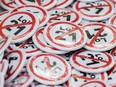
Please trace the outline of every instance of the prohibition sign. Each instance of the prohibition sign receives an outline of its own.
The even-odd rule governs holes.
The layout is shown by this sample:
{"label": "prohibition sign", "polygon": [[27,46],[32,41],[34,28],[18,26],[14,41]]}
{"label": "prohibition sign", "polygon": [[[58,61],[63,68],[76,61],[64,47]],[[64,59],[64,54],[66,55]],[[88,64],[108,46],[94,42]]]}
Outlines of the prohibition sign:
{"label": "prohibition sign", "polygon": [[1,6],[5,9],[10,11],[11,10],[15,8],[16,6],[17,8],[17,3],[16,5],[15,0],[1,0],[0,3]]}
{"label": "prohibition sign", "polygon": [[57,0],[57,5],[56,3],[55,8],[64,8],[70,5],[74,0]]}
{"label": "prohibition sign", "polygon": [[43,33],[44,27],[41,28],[34,34],[32,39],[33,39],[34,44],[40,49],[48,53],[59,54],[63,54],[67,52],[63,51],[62,51],[51,46],[46,42],[43,36]]}
{"label": "prohibition sign", "polygon": [[6,87],[28,87],[30,85],[33,80],[33,78],[29,75],[22,75],[20,76],[19,76],[13,80],[9,83],[4,86]]}
{"label": "prohibition sign", "polygon": [[114,65],[114,61],[113,57],[109,54],[105,52],[99,52],[85,51],[81,51],[83,52],[78,52],[73,55],[70,60],[71,65],[76,69],[83,72],[92,73],[98,73],[107,71],[111,69]]}
{"label": "prohibition sign", "polygon": [[16,43],[21,42],[31,37],[36,30],[37,30],[38,26],[38,24],[39,24],[37,19],[35,15],[34,17],[34,14],[24,11],[26,12],[16,12],[11,14],[2,21],[0,27],[0,36],[2,37],[6,36],[10,36],[8,35],[12,36],[12,43]]}
{"label": "prohibition sign", "polygon": [[106,72],[100,73],[94,73],[96,74],[91,73],[87,73],[75,70],[76,69],[72,69],[72,71],[71,78],[67,81],[65,85],[67,86],[65,87],[77,87],[78,86],[79,87],[83,84],[89,81],[94,80],[103,80],[107,81],[107,73]]}
{"label": "prohibition sign", "polygon": [[27,11],[31,12],[35,15],[36,15],[40,24],[39,27],[41,27],[47,23],[49,19],[49,16],[47,11],[41,7],[32,5],[27,5],[25,6],[21,6],[16,8],[11,11],[12,14],[12,12],[21,11]]}
{"label": "prohibition sign", "polygon": [[[65,21],[69,22],[72,22],[76,24],[79,24],[81,22],[82,18],[79,13],[72,10],[71,10],[64,8],[55,8],[48,11],[48,12],[50,16],[49,23],[54,22],[62,21],[63,22],[67,22]],[[61,1],[62,0],[60,0],[60,1]]]}
{"label": "prohibition sign", "polygon": [[73,8],[75,11],[79,11],[84,19],[94,21],[98,21],[107,19],[113,15],[114,13],[114,8],[113,3],[108,0],[101,0],[103,1],[89,2],[75,2],[74,6],[73,4]]}
{"label": "prohibition sign", "polygon": [[21,43],[10,44],[8,48],[8,51],[14,50],[19,48],[24,50],[26,52],[26,56],[29,57],[34,55],[38,53],[39,53],[43,52],[38,48],[36,47],[31,38]]}
{"label": "prohibition sign", "polygon": [[109,85],[102,81],[93,80],[93,81],[88,82],[80,86],[81,87],[111,87]]}
{"label": "prohibition sign", "polygon": [[44,7],[45,9],[49,9],[55,6],[57,2],[57,0],[15,0],[16,4],[20,6],[25,5],[35,5]]}
{"label": "prohibition sign", "polygon": [[5,59],[3,59],[0,63],[0,74],[1,72],[4,77],[6,74],[6,72],[8,68],[8,61]]}
{"label": "prohibition sign", "polygon": [[4,56],[4,59],[7,59],[9,62],[8,68],[7,75],[5,79],[6,83],[10,82],[15,78],[17,77],[25,63],[26,59],[26,55],[24,51],[19,49],[18,50],[14,50],[8,53]]}
{"label": "prohibition sign", "polygon": [[44,31],[44,37],[47,42],[52,46],[56,48],[61,50],[68,51],[76,50],[81,48],[86,44],[87,38],[86,34],[85,34],[84,30],[83,30],[75,24],[74,24],[70,22],[55,22],[57,23],[53,23],[47,26]]}
{"label": "prohibition sign", "polygon": [[116,28],[116,15],[112,16],[109,20],[109,24],[115,28]]}
{"label": "prohibition sign", "polygon": [[69,79],[71,74],[71,70],[70,66],[67,61],[62,58],[62,57],[52,54],[46,53],[42,53],[44,54],[39,54],[35,56],[31,57],[27,65],[27,70],[31,76],[32,75],[34,78],[34,79],[40,83],[50,85],[56,85],[61,84],[65,82]]}
{"label": "prohibition sign", "polygon": [[115,38],[116,34],[116,31],[112,27],[105,24],[95,23],[93,24],[89,24],[84,26],[83,28],[85,31],[87,35],[88,39],[88,40],[85,46],[86,49],[94,51],[106,51],[111,49],[115,47],[116,45],[116,36]]}
{"label": "prohibition sign", "polygon": [[[2,54],[10,44],[12,39],[9,35],[8,37],[6,37],[0,38],[0,54]],[[1,58],[0,60],[1,62]]]}

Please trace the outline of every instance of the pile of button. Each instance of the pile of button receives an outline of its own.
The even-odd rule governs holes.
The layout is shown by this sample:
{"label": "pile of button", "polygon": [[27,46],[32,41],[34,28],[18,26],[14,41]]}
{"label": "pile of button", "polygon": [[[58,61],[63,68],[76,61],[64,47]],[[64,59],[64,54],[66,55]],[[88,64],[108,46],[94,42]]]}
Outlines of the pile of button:
{"label": "pile of button", "polygon": [[116,87],[116,27],[116,9],[115,11],[116,5],[116,0],[0,0],[0,6],[5,10],[1,10],[0,15],[0,87]]}

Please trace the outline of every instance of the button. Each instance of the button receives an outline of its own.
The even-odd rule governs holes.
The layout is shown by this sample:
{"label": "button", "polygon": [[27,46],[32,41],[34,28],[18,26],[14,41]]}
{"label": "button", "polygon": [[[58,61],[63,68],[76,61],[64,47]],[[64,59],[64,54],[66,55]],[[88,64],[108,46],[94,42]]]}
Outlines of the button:
{"label": "button", "polygon": [[113,56],[112,56],[109,54],[105,52],[100,52],[86,51],[87,50],[83,51],[77,52],[71,57],[70,61],[71,65],[76,69],[83,72],[92,73],[98,73],[107,71],[111,69],[114,65],[114,61]]}
{"label": "button", "polygon": [[55,22],[57,23],[53,23],[47,26],[44,31],[44,37],[47,42],[52,46],[56,48],[61,50],[68,51],[76,50],[81,48],[86,44],[87,38],[86,34],[83,29],[82,29],[77,25],[73,23],[69,22]]}
{"label": "button", "polygon": [[31,38],[29,38],[29,39],[23,42],[19,43],[17,43],[13,44],[13,43],[9,45],[9,47],[7,49],[8,53],[9,52],[12,50],[19,49],[19,48],[25,51],[26,52],[26,56],[29,57],[39,53],[43,53],[42,52],[39,48],[36,47]]}
{"label": "button", "polygon": [[16,43],[21,42],[29,38],[34,34],[37,29],[39,25],[37,24],[39,24],[37,19],[36,16],[33,16],[35,15],[29,12],[23,11],[25,12],[20,11],[22,12],[16,12],[12,14],[11,14],[7,17],[1,22],[0,31],[0,36],[2,37],[11,35],[9,36],[12,36],[12,43]]}
{"label": "button", "polygon": [[85,31],[87,35],[88,39],[86,45],[84,47],[89,50],[94,51],[106,51],[111,49],[115,47],[116,45],[116,39],[115,35],[116,37],[116,33],[114,29],[115,28],[113,28],[110,26],[105,24],[99,23],[95,23],[93,24],[89,24],[84,26],[83,28]]}
{"label": "button", "polygon": [[[58,21],[65,22],[72,22],[76,24],[79,24],[82,20],[82,18],[80,14],[79,13],[69,9],[63,8],[55,8],[48,11],[48,12],[50,16],[49,23],[60,22]],[[60,1],[61,1],[62,0],[60,0]]]}
{"label": "button", "polygon": [[40,0],[42,1],[38,0],[30,0],[32,1],[28,0],[15,0],[16,4],[20,6],[25,5],[32,5],[41,6],[46,9],[51,9],[52,8],[56,5],[57,1],[58,0]]}
{"label": "button", "polygon": [[83,72],[73,69],[72,70],[71,78],[66,82],[66,87],[74,87],[78,86],[79,87],[83,84],[92,80],[102,80],[106,82],[108,78],[108,77],[106,72],[100,73],[94,73],[96,74],[91,73],[87,73]]}
{"label": "button", "polygon": [[25,63],[26,59],[26,55],[24,51],[19,49],[18,50],[14,50],[8,53],[4,56],[4,59],[7,59],[9,63],[7,73],[5,79],[6,84],[7,83],[12,81],[13,79],[17,77]]}
{"label": "button", "polygon": [[55,48],[48,44],[44,38],[43,33],[44,27],[41,28],[34,34],[32,39],[33,39],[34,44],[40,49],[43,51],[44,51],[48,53],[59,54],[63,54],[67,52],[68,51],[63,51]]}
{"label": "button", "polygon": [[80,12],[82,17],[87,20],[95,21],[99,21],[107,19],[111,17],[114,13],[114,7],[113,3],[108,0],[100,0],[102,1],[92,2],[75,2],[73,6],[73,9],[78,12],[79,11]]}
{"label": "button", "polygon": [[14,0],[1,0],[0,2],[0,6],[5,9],[9,11],[13,9],[18,6],[15,2]]}
{"label": "button", "polygon": [[39,27],[42,27],[43,26],[48,22],[49,18],[48,12],[43,8],[38,6],[31,5],[27,5],[25,6],[21,6],[16,8],[11,11],[12,14],[12,12],[23,11],[27,11],[32,12],[36,17],[37,15],[37,18],[40,24],[39,23]]}
{"label": "button", "polygon": [[42,53],[44,54],[39,54],[30,58],[29,62],[27,64],[27,71],[28,71],[30,75],[32,75],[34,79],[40,83],[48,85],[57,85],[61,84],[65,82],[70,78],[71,74],[71,68],[67,61],[62,58],[62,57],[52,54],[46,53]]}
{"label": "button", "polygon": [[98,80],[100,81],[94,80],[89,82],[88,82],[80,86],[81,87],[111,87],[106,83],[105,82]]}

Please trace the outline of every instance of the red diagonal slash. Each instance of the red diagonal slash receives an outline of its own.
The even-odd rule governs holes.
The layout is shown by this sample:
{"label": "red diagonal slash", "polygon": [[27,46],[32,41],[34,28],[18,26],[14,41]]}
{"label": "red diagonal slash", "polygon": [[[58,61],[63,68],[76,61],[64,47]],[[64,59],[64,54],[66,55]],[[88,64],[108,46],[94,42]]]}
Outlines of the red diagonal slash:
{"label": "red diagonal slash", "polygon": [[43,59],[45,59],[45,62],[50,73],[51,71],[51,67],[49,58],[47,56]]}
{"label": "red diagonal slash", "polygon": [[20,45],[19,48],[22,48],[31,41],[31,38],[29,39]]}
{"label": "red diagonal slash", "polygon": [[7,78],[6,76],[5,80],[9,78],[11,75],[12,74],[10,68],[8,66],[7,73],[6,71],[7,74]]}
{"label": "red diagonal slash", "polygon": [[87,80],[92,80],[94,79],[83,76],[79,76],[75,74],[72,74],[72,77],[75,78],[79,78]]}
{"label": "red diagonal slash", "polygon": [[1,0],[0,3],[2,1],[5,5],[11,8],[15,8],[10,4],[12,4],[16,2],[14,0],[10,2],[7,3],[5,0]]}
{"label": "red diagonal slash", "polygon": [[40,7],[41,5],[41,1],[40,0],[36,0],[37,3]]}
{"label": "red diagonal slash", "polygon": [[50,18],[49,21],[50,23],[51,21],[63,16],[73,13],[73,12],[70,11],[64,14],[60,15],[59,15],[55,17]]}
{"label": "red diagonal slash", "polygon": [[8,37],[7,39],[1,42],[0,43],[1,44],[3,45],[1,47],[0,45],[0,49],[3,48],[3,47],[7,41]]}
{"label": "red diagonal slash", "polygon": [[0,28],[3,29],[4,29],[12,27],[20,26],[29,25],[33,23],[34,22],[29,22],[25,23],[17,24],[7,25],[3,27]]}
{"label": "red diagonal slash", "polygon": [[111,54],[113,56],[116,50],[116,47],[112,49]]}
{"label": "red diagonal slash", "polygon": [[109,61],[104,60],[100,60],[100,59],[93,57],[95,58],[89,58],[91,57],[80,55],[76,55],[79,57],[88,59],[93,60],[95,60],[99,62],[99,61],[102,62],[107,63]]}
{"label": "red diagonal slash", "polygon": [[[21,24],[23,23],[19,24],[15,24],[9,25],[3,26],[5,27],[0,26],[0,29],[2,29],[0,33],[0,35],[3,35],[4,36],[2,32],[2,30],[8,28],[20,26],[23,26],[32,24],[34,22],[26,22],[28,23],[25,23]],[[14,28],[12,28],[12,29],[13,29]]]}
{"label": "red diagonal slash", "polygon": [[2,46],[0,46],[0,49],[2,49],[5,43],[3,40],[2,42],[0,42],[1,45],[2,43]]}
{"label": "red diagonal slash", "polygon": [[103,5],[99,6],[85,6],[78,9],[83,9],[92,8],[96,8],[107,7],[109,5]]}
{"label": "red diagonal slash", "polygon": [[116,69],[116,63],[111,70],[110,68],[110,72],[109,70],[107,74],[109,75],[108,76]]}
{"label": "red diagonal slash", "polygon": [[77,28],[75,28],[71,30],[67,32],[66,32],[63,34],[56,37],[55,39],[58,40],[67,35],[77,30]]}
{"label": "red diagonal slash", "polygon": [[104,30],[104,26],[102,26],[97,33],[90,42],[89,45],[92,45],[97,38],[102,32]]}

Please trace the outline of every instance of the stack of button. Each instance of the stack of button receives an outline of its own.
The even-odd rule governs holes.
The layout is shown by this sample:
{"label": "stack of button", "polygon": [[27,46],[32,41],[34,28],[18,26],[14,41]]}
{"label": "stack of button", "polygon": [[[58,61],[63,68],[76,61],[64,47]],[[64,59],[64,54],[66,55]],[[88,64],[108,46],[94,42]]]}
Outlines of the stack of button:
{"label": "stack of button", "polygon": [[116,79],[115,81],[116,75],[116,14],[115,16],[116,10],[116,1],[114,0],[0,0],[0,60],[0,87],[116,87]]}

